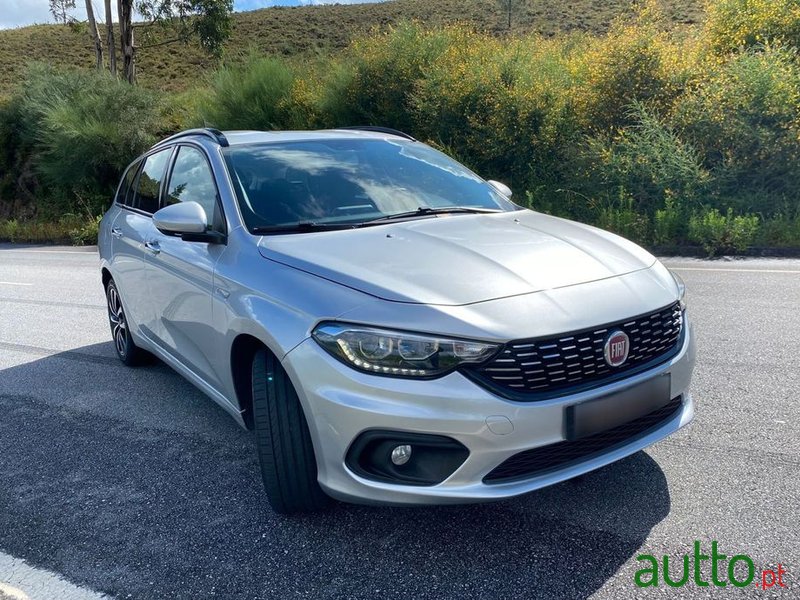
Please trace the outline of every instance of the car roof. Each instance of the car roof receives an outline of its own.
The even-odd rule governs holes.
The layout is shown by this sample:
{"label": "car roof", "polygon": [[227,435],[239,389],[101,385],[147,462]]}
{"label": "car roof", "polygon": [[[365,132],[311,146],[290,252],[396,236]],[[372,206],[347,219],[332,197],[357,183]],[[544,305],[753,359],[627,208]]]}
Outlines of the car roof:
{"label": "car roof", "polygon": [[366,128],[350,128],[323,130],[298,131],[266,131],[244,130],[221,131],[209,128],[189,130],[171,136],[155,144],[153,148],[182,139],[193,139],[197,141],[215,142],[219,145],[224,147],[250,144],[339,139],[387,139],[398,140],[403,139],[414,141],[412,137],[401,132],[383,128],[364,127]]}

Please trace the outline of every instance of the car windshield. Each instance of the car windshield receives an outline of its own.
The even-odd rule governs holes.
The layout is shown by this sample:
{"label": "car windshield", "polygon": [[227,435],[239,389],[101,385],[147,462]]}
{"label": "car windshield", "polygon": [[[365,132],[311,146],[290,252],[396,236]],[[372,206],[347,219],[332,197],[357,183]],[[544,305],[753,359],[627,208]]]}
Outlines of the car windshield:
{"label": "car windshield", "polygon": [[443,212],[511,211],[519,208],[475,174],[440,152],[418,142],[378,139],[331,139],[243,145],[228,147],[223,150],[247,227],[254,233],[295,229],[299,231],[353,226],[395,218],[411,218]]}

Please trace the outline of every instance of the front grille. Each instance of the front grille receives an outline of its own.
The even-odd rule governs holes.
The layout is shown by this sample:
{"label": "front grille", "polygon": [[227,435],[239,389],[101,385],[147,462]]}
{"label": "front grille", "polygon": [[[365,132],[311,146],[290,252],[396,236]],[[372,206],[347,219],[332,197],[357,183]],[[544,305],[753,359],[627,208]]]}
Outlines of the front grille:
{"label": "front grille", "polygon": [[565,441],[521,452],[509,458],[484,477],[483,481],[487,484],[495,484],[533,477],[558,468],[564,468],[625,444],[659,426],[675,415],[682,405],[682,397],[678,396],[663,407],[645,416],[603,432],[598,433],[573,441]]}
{"label": "front grille", "polygon": [[[491,362],[465,372],[495,392],[509,398],[524,401],[541,400],[601,385],[650,367],[669,358],[678,351],[682,328],[682,313],[679,302],[658,311],[625,321],[609,324],[596,329],[581,331],[555,338],[511,341]],[[604,344],[610,332],[618,329],[624,331],[630,339],[629,355],[625,363],[617,367],[608,366],[604,357]]]}

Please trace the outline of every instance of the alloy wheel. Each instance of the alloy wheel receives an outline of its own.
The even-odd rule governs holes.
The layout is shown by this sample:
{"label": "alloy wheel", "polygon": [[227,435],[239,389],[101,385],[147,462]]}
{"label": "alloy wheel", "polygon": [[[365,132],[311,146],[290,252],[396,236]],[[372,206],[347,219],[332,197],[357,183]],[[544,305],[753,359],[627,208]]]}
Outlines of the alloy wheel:
{"label": "alloy wheel", "polygon": [[126,357],[128,344],[127,325],[123,308],[116,287],[111,284],[108,288],[107,300],[108,298],[108,312],[114,343],[117,351],[122,358]]}

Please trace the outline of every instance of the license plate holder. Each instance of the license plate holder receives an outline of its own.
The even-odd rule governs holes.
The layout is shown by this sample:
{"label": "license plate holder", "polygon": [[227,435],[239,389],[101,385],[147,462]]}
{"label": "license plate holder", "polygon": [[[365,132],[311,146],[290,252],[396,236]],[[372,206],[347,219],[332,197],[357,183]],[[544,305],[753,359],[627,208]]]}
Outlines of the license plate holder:
{"label": "license plate holder", "polygon": [[589,401],[567,407],[565,411],[565,436],[567,440],[574,440],[611,429],[644,416],[670,403],[670,374],[664,374],[620,391]]}

